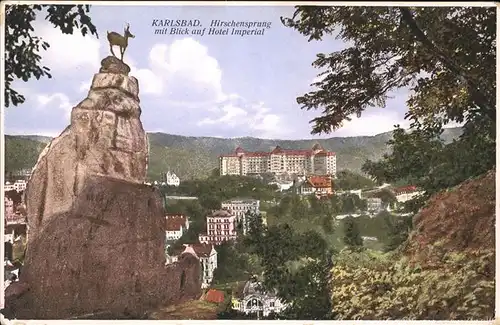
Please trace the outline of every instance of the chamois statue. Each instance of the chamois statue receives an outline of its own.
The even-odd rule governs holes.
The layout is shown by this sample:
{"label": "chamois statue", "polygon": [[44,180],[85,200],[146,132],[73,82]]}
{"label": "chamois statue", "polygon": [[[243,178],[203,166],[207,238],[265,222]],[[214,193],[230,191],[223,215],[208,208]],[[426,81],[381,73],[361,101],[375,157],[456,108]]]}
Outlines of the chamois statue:
{"label": "chamois statue", "polygon": [[116,32],[107,32],[107,38],[110,46],[110,50],[113,56],[117,57],[116,56],[113,50],[113,46],[119,46],[121,55],[121,60],[123,63],[123,58],[126,48],[127,50],[128,44],[128,39],[131,38],[135,38],[135,36],[134,35],[130,33],[129,29],[130,25],[127,23],[125,28],[124,30],[124,34],[123,36]]}

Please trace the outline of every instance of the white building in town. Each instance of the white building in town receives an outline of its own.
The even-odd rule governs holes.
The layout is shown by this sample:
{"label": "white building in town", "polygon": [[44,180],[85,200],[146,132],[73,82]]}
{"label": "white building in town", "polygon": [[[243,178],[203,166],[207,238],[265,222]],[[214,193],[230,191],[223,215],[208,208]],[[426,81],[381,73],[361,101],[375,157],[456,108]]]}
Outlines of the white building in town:
{"label": "white building in town", "polygon": [[236,218],[231,211],[224,209],[214,211],[206,217],[206,221],[207,227],[206,233],[199,234],[199,242],[208,244],[219,245],[223,243],[223,242],[236,240],[237,236],[236,225]]}
{"label": "white building in town", "polygon": [[363,199],[362,192],[361,188],[356,190],[350,190],[340,191],[336,191],[336,195],[347,195],[352,194],[356,195],[361,199]]}
{"label": "white building in town", "polygon": [[181,238],[184,233],[189,229],[189,220],[187,216],[180,214],[169,214],[165,216],[166,222],[166,230],[165,228],[166,236],[166,241],[170,242],[175,241]]}
{"label": "white building in town", "polygon": [[202,288],[208,288],[212,282],[214,276],[214,272],[217,267],[217,252],[212,244],[190,244],[197,256],[199,257],[202,269]]}
{"label": "white building in town", "polygon": [[367,203],[367,209],[369,212],[376,213],[382,211],[383,205],[382,207],[382,202],[381,198],[377,198],[375,197],[373,198],[368,198],[366,199]]}
{"label": "white building in town", "polygon": [[269,185],[275,185],[278,187],[278,191],[281,192],[288,190],[293,187],[294,183],[293,181],[287,181],[289,182],[284,181],[278,182],[278,181],[276,182],[270,182]]}
{"label": "white building in town", "polygon": [[178,187],[180,184],[180,180],[178,176],[174,173],[170,171],[168,171],[165,175],[165,181],[167,185],[172,186]]}
{"label": "white building in town", "polygon": [[246,215],[247,213],[251,213],[260,214],[260,201],[255,199],[248,199],[242,198],[244,199],[234,199],[225,201],[221,203],[221,208],[230,211],[232,215],[236,216],[236,222],[243,224],[243,234],[246,234],[248,226],[247,224]]}
{"label": "white building in town", "polygon": [[25,190],[27,186],[27,182],[24,180],[17,180],[13,183],[9,182],[5,182],[4,189],[4,191],[8,191],[15,190],[15,191],[20,192]]}
{"label": "white building in town", "polygon": [[396,197],[397,202],[399,203],[403,203],[413,199],[413,198],[424,193],[423,191],[419,191],[416,186],[407,186],[403,187],[395,188],[393,191]]}
{"label": "white building in town", "polygon": [[180,255],[184,253],[190,253],[194,255],[200,260],[202,275],[202,288],[207,288],[211,285],[214,276],[214,272],[217,267],[217,252],[212,244],[197,244],[184,244],[184,248],[182,250],[174,252],[170,255],[167,254],[167,264],[174,263],[178,261]]}
{"label": "white building in town", "polygon": [[232,308],[241,312],[248,314],[253,314],[258,318],[268,316],[271,312],[277,313],[281,312],[287,306],[282,303],[275,293],[267,292],[262,288],[262,284],[255,279],[251,279],[245,283],[243,290],[232,297]]}

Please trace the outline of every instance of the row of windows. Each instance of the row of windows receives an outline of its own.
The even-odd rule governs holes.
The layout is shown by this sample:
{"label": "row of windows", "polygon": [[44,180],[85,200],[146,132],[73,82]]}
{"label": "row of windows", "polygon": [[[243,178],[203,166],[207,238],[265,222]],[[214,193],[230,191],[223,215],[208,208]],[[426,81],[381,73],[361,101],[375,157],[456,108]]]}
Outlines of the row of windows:
{"label": "row of windows", "polygon": [[209,229],[221,229],[222,227],[220,226],[224,226],[223,228],[225,229],[229,229],[229,224],[217,225],[210,224],[209,227]]}
{"label": "row of windows", "polygon": [[230,235],[230,231],[226,230],[222,231],[217,231],[211,230],[210,232],[209,230],[209,235]]}
{"label": "row of windows", "polygon": [[229,219],[231,218],[217,219],[208,217],[207,219],[207,223],[229,223],[233,222],[233,221]]}

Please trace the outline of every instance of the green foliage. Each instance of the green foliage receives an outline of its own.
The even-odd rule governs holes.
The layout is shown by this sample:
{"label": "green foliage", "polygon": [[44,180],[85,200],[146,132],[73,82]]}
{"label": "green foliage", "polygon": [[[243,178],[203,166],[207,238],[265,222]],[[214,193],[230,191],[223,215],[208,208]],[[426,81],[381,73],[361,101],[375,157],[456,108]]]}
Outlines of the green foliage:
{"label": "green foliage", "polygon": [[[287,224],[272,225],[268,227],[256,223],[253,230],[249,232],[248,238],[245,242],[260,258],[263,269],[264,287],[268,290],[277,290],[278,296],[281,300],[290,304],[288,308],[277,317],[281,319],[328,319],[331,308],[328,283],[328,271],[331,266],[329,263],[331,260],[327,243],[321,235],[312,230],[300,233],[296,232]],[[296,265],[292,270],[291,263]]]}
{"label": "green foliage", "polygon": [[247,225],[248,236],[247,237],[250,241],[250,245],[251,245],[260,241],[265,230],[265,226],[264,225],[262,216],[260,213],[248,212],[245,217],[245,218]]}
{"label": "green foliage", "polygon": [[367,205],[367,204],[366,200],[361,199],[358,195],[354,194],[344,194],[340,196],[341,208],[341,213],[344,214],[349,214],[354,213],[358,211],[366,211]]}
{"label": "green foliage", "polygon": [[[181,180],[181,182],[187,178],[195,178],[204,179],[214,174],[213,171],[217,163],[216,157],[211,157],[204,149],[195,149],[191,150],[177,147],[170,147],[152,142],[150,138],[150,148],[148,162],[148,178],[152,180],[161,180],[161,175],[169,170],[174,172]],[[148,134],[148,138],[152,137]]]}
{"label": "green foliage", "polygon": [[382,217],[386,225],[387,232],[387,236],[385,250],[390,251],[394,250],[400,247],[407,239],[413,227],[413,216],[400,216],[393,218],[389,215],[383,215]]}
{"label": "green foliage", "polygon": [[412,264],[404,259],[397,259],[393,256],[376,254],[368,251],[361,252],[343,251],[336,258],[331,272],[332,294],[332,302],[336,320],[388,320],[392,319],[421,320],[451,320],[490,319],[494,317],[495,294],[494,273],[491,268],[494,264],[494,252],[482,252],[473,256],[460,253],[444,252],[441,256],[441,262],[432,268]]}
{"label": "green foliage", "polygon": [[272,200],[276,195],[276,187],[273,185],[269,185],[254,177],[240,176],[233,176],[228,175],[224,176],[211,177],[204,179],[190,180],[182,181],[179,187],[169,189],[169,195],[180,195],[195,196],[199,198],[207,208],[215,209],[220,208],[220,202],[224,200],[233,199],[240,197],[257,199],[262,200]]}
{"label": "green foliage", "polygon": [[353,114],[360,115],[367,108],[373,106],[383,106],[391,91],[409,87],[413,92],[408,101],[410,109],[408,117],[418,118],[429,127],[441,126],[450,121],[462,122],[471,118],[477,113],[495,120],[495,74],[489,67],[495,65],[496,51],[496,14],[494,8],[482,7],[421,7],[417,8],[387,7],[323,7],[297,6],[293,18],[282,18],[282,22],[312,40],[320,40],[326,35],[336,33],[338,38],[351,42],[352,46],[329,54],[318,54],[313,66],[327,69],[321,75],[324,79],[314,84],[318,89],[296,99],[303,109],[324,109],[324,115],[314,119],[313,133],[330,132],[340,127],[343,121]]}
{"label": "green foliage", "polygon": [[38,14],[46,14],[45,19],[49,21],[53,26],[59,29],[65,34],[73,34],[75,29],[79,29],[83,36],[90,32],[90,34],[97,36],[97,32],[96,27],[92,24],[91,19],[88,15],[90,9],[90,5],[6,5],[5,10],[5,90],[4,95],[6,108],[11,104],[15,106],[22,104],[25,100],[24,96],[12,88],[12,83],[17,79],[25,82],[32,78],[39,79],[43,77],[51,78],[50,67],[40,66],[41,60],[40,52],[47,49],[50,45],[34,34],[34,29],[32,25]]}
{"label": "green foliage", "polygon": [[36,163],[40,152],[45,148],[46,144],[41,142],[23,138],[10,136],[5,136],[5,169],[6,173],[15,173],[24,169],[28,169],[31,170]]}
{"label": "green foliage", "polygon": [[375,186],[375,182],[368,178],[364,176],[348,170],[342,170],[337,173],[337,178],[333,181],[335,190],[350,190],[372,188]]}
{"label": "green foliage", "polygon": [[353,249],[355,248],[359,248],[363,246],[363,240],[360,233],[357,222],[355,218],[349,216],[343,219],[343,223],[344,235],[343,240],[346,246]]}
{"label": "green foliage", "polygon": [[386,205],[392,205],[396,203],[397,201],[396,197],[392,191],[386,188],[383,188],[374,195],[375,197],[380,198],[383,204]]}
{"label": "green foliage", "polygon": [[[294,274],[290,277],[288,282],[286,283],[286,287],[282,287],[291,298],[288,300],[289,305],[280,315],[279,319],[300,320],[327,320],[332,318],[332,304],[330,298],[330,286],[328,276],[329,270],[332,266],[331,261],[327,256],[321,259],[309,261]],[[282,290],[281,295],[285,295]]]}
{"label": "green foliage", "polygon": [[224,242],[223,244],[216,246],[218,262],[218,266],[214,273],[214,277],[213,284],[222,284],[231,282],[248,280],[252,274],[259,274],[262,272],[261,263],[259,257],[251,253],[249,249],[242,245],[229,242]]}
{"label": "green foliage", "polygon": [[[496,112],[495,105],[496,96],[494,67],[496,55],[496,12],[494,8],[482,7],[411,7],[319,7],[297,6],[293,17],[282,19],[285,25],[295,29],[312,40],[318,40],[329,34],[337,33],[340,39],[351,42],[352,46],[329,54],[318,54],[314,66],[325,70],[321,75],[323,79],[313,85],[317,89],[296,99],[303,109],[322,109],[324,114],[314,119],[313,133],[328,133],[337,129],[354,114],[360,116],[368,107],[384,105],[391,92],[400,89],[409,89],[407,118],[411,119],[413,132],[407,133],[397,126],[389,143],[390,149],[379,162],[367,161],[361,169],[379,182],[403,180],[422,187],[428,195],[484,173],[495,165]],[[465,124],[461,138],[447,145],[440,141],[443,126],[452,121]]]}
{"label": "green foliage", "polygon": [[391,154],[384,155],[383,159],[377,162],[367,161],[363,166],[363,170],[374,177],[378,177],[388,182],[393,182],[404,179],[422,189],[425,193],[422,198],[416,199],[406,205],[406,210],[414,212],[420,208],[429,196],[441,190],[455,186],[465,180],[485,173],[495,165],[495,141],[486,137],[481,131],[473,130],[468,125],[465,129],[461,139],[446,145],[438,138],[438,134],[433,134],[424,130],[415,130],[410,133],[398,128],[394,132],[394,139],[388,142],[391,147]]}

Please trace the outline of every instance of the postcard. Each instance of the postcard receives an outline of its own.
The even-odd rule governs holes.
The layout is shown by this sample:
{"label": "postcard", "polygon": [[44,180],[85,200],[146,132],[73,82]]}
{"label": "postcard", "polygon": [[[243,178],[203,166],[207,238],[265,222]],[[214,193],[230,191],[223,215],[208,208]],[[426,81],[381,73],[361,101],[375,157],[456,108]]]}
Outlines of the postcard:
{"label": "postcard", "polygon": [[491,320],[495,318],[496,120],[496,65],[497,11],[494,3],[458,4],[404,4],[217,2],[65,2],[59,3],[2,2],[2,79],[3,93],[1,153],[1,222],[4,260],[1,308],[2,322],[15,323],[56,320],[128,320],[215,321],[220,320],[313,322],[326,321],[406,321]]}

